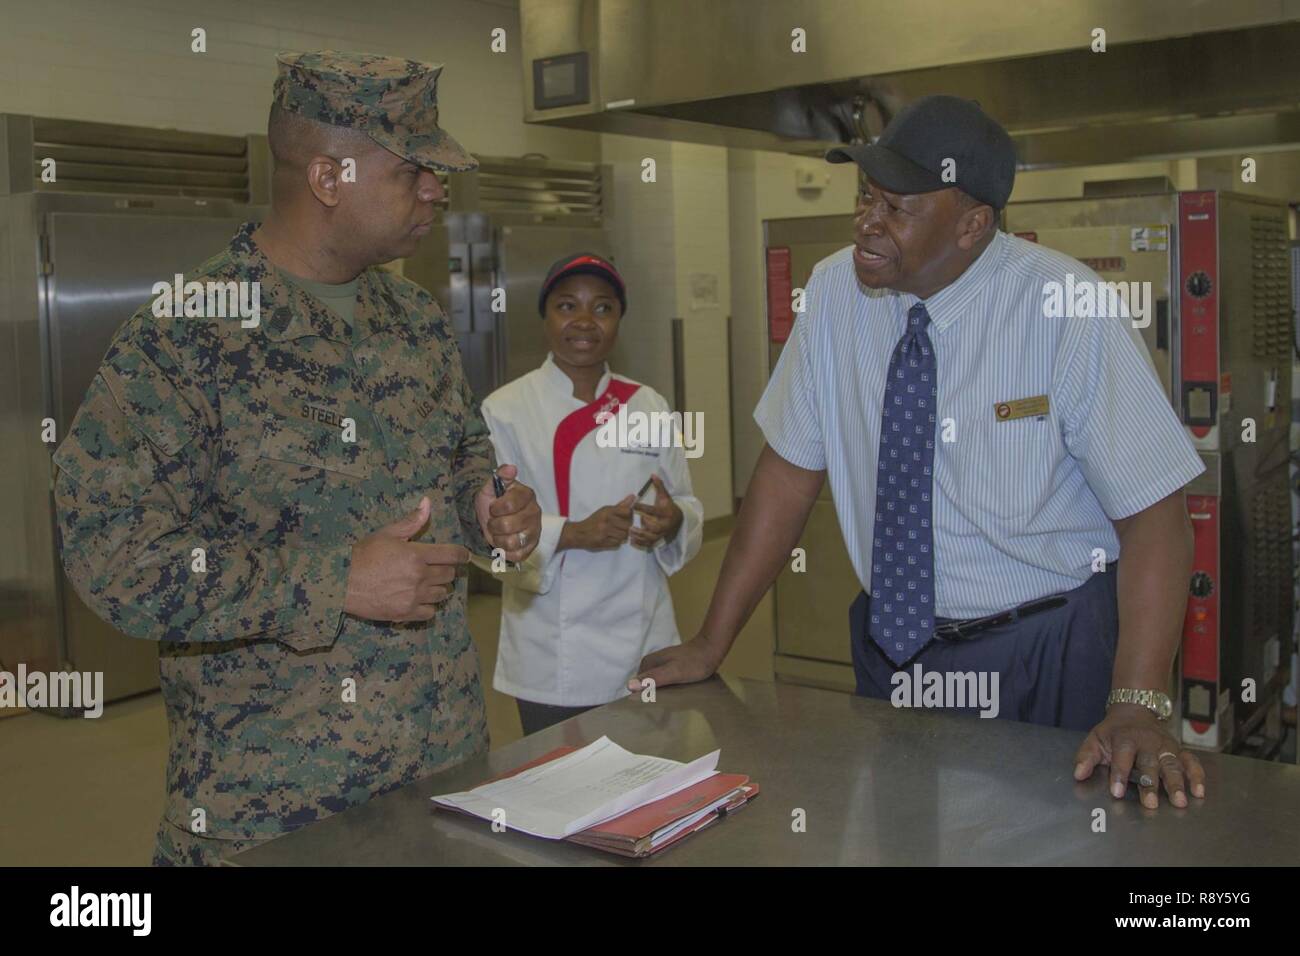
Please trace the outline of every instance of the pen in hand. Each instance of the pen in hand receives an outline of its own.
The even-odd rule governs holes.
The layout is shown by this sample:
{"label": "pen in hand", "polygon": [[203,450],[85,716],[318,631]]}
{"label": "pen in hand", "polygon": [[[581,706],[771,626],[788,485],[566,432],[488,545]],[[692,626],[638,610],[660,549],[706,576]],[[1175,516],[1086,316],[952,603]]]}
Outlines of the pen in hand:
{"label": "pen in hand", "polygon": [[640,514],[635,511],[635,505],[641,503],[644,496],[650,489],[653,484],[653,473],[652,476],[647,478],[645,482],[637,493],[634,503],[633,519],[634,527],[640,529],[642,525]]}
{"label": "pen in hand", "polygon": [[[492,478],[494,491],[496,498],[500,498],[506,493],[506,486],[504,480],[499,475],[494,472]],[[509,562],[510,567],[514,570],[520,570],[521,566],[520,562]]]}

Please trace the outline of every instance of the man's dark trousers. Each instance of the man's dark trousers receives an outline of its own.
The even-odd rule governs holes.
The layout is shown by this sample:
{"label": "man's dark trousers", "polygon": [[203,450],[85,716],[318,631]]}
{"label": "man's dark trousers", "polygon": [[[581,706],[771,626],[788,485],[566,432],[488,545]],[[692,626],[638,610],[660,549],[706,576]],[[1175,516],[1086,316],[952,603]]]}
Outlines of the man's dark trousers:
{"label": "man's dark trousers", "polygon": [[[918,662],[924,672],[953,672],[998,673],[998,717],[1083,731],[1091,730],[1105,716],[1105,701],[1110,689],[1118,636],[1117,565],[1112,562],[1105,572],[1094,573],[1088,582],[1064,594],[1065,604],[954,642],[936,639],[902,667],[895,667],[867,634],[869,596],[863,591],[850,608],[851,648],[858,695],[889,700],[897,685],[890,680],[898,670],[913,676]],[[977,714],[981,708],[970,700],[959,712]],[[921,687],[913,688],[913,700],[920,700]]]}

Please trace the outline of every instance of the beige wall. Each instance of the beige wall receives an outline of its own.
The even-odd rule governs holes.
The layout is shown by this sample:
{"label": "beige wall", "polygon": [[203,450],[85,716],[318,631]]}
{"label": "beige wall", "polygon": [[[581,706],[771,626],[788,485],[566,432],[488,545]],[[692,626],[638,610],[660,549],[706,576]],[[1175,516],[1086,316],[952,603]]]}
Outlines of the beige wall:
{"label": "beige wall", "polygon": [[[205,0],[50,0],[42,3],[0,0],[0,112],[240,135],[264,132],[278,50],[334,49],[380,53],[446,64],[439,82],[441,123],[473,153],[515,156],[532,151],[558,158],[595,160],[599,155],[599,137],[591,133],[527,125],[523,122],[518,5],[508,0],[386,0],[379,4],[340,0]],[[207,30],[207,53],[190,53],[190,32],[197,26]],[[507,52],[490,53],[491,30],[506,29]]]}
{"label": "beige wall", "polygon": [[1197,188],[1195,160],[1172,160],[1076,167],[1035,171],[1022,171],[1017,174],[1010,202],[1016,202],[1055,198],[1082,197],[1084,182],[1143,178],[1167,176],[1177,190]]}
{"label": "beige wall", "polygon": [[676,316],[682,319],[685,398],[685,410],[703,414],[704,454],[688,461],[696,494],[703,503],[706,520],[732,513],[732,432],[727,322],[732,310],[729,246],[730,242],[727,179],[727,150],[717,147],[674,142],[672,155],[679,172],[675,180],[674,209],[676,258]]}
{"label": "beige wall", "polygon": [[[817,159],[770,152],[732,149],[728,151],[728,181],[730,221],[732,293],[732,352],[734,420],[734,497],[742,497],[763,443],[763,437],[751,415],[769,378],[763,221],[767,219],[841,214],[852,212],[857,183],[856,167],[851,164],[833,165]],[[796,170],[806,168],[830,174],[830,185],[818,192],[796,189]],[[844,242],[847,246],[853,239],[846,234]]]}
{"label": "beige wall", "polygon": [[[716,147],[607,134],[602,136],[602,161],[612,168],[612,210],[609,225],[616,262],[627,281],[629,295],[628,318],[620,326],[620,340],[610,361],[618,371],[651,386],[673,403],[676,377],[680,373],[685,385],[685,406],[678,411],[703,413],[704,455],[688,461],[694,487],[708,519],[731,514],[731,476],[729,390],[726,322],[731,310],[731,288],[726,150]],[[683,322],[683,368],[675,371],[672,343],[672,322],[679,317]],[[654,181],[647,183],[642,174],[645,160],[654,159]],[[695,287],[709,289],[704,296]]]}
{"label": "beige wall", "polygon": [[[628,285],[628,318],[621,323],[619,341],[609,361],[618,371],[656,389],[671,402],[674,388],[670,322],[676,311],[676,253],[673,184],[678,172],[672,160],[672,144],[662,141],[604,134],[601,138],[602,160],[611,170],[612,215],[608,221],[614,258]],[[644,159],[655,160],[655,182],[647,183],[640,178]]]}

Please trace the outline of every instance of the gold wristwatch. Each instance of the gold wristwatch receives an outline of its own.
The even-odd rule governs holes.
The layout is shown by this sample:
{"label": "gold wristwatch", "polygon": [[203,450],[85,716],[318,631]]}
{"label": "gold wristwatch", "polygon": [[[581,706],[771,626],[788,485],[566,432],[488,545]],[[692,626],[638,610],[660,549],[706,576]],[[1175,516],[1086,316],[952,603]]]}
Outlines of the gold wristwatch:
{"label": "gold wristwatch", "polygon": [[1172,703],[1170,697],[1163,692],[1146,689],[1139,690],[1135,689],[1122,688],[1111,691],[1107,699],[1107,708],[1116,703],[1131,704],[1137,704],[1148,708],[1161,720],[1167,720],[1172,714]]}

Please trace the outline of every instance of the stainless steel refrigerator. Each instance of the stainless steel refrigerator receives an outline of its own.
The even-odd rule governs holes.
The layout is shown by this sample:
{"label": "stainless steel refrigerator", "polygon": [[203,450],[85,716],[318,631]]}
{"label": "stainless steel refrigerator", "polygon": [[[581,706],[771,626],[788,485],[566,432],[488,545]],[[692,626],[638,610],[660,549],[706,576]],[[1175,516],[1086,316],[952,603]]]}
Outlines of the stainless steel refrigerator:
{"label": "stainless steel refrigerator", "polygon": [[404,266],[404,274],[432,291],[450,316],[458,338],[468,380],[480,400],[496,388],[539,366],[548,353],[537,311],[537,297],[547,269],[559,256],[580,250],[614,258],[604,220],[608,214],[608,166],[530,158],[478,157],[481,166],[472,172],[451,174],[447,179],[448,207],[442,230],[435,230]]}
{"label": "stainless steel refrigerator", "polygon": [[[265,196],[264,139],[204,135],[7,115],[0,118],[0,318],[0,420],[7,458],[0,477],[0,524],[5,540],[0,552],[0,666],[12,672],[20,661],[31,671],[102,671],[105,701],[126,697],[158,687],[157,645],[121,635],[85,606],[63,575],[55,538],[51,457],[66,434],[116,330],[151,294],[152,284],[190,270],[225,247],[241,222],[262,215],[257,200]],[[52,420],[54,442],[43,441]]]}

